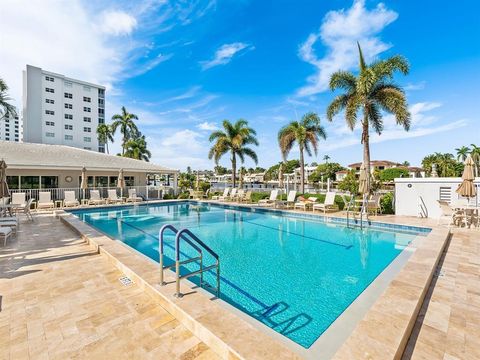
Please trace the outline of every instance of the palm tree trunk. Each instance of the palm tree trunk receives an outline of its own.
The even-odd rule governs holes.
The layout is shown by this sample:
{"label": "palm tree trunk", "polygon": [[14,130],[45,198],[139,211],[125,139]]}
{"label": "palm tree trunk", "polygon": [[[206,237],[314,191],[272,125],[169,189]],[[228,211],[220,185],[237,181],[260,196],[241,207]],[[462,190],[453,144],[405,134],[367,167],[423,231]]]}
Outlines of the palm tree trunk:
{"label": "palm tree trunk", "polygon": [[235,153],[232,152],[232,172],[233,188],[235,188],[236,184],[236,158]]}
{"label": "palm tree trunk", "polygon": [[304,158],[303,149],[304,148],[300,147],[300,164],[301,170],[300,168],[301,184],[301,191],[303,195],[305,191],[304,171]]}
{"label": "palm tree trunk", "polygon": [[109,154],[108,139],[105,144],[106,146],[107,154]]}
{"label": "palm tree trunk", "polygon": [[364,116],[363,127],[362,132],[363,154],[363,162],[365,166],[367,177],[367,190],[368,188],[370,192],[371,191],[370,184],[371,180],[370,159],[369,135],[368,120],[368,116],[367,112]]}

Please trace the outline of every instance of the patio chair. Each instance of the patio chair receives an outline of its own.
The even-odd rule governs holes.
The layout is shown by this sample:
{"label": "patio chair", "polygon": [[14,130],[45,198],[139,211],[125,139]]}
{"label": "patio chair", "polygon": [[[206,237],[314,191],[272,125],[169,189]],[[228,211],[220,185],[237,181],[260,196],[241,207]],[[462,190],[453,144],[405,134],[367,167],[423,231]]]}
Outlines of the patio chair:
{"label": "patio chair", "polygon": [[224,201],[228,198],[231,188],[225,188],[223,194],[224,195],[217,196],[217,200]]}
{"label": "patio chair", "polygon": [[0,227],[0,239],[3,239],[4,245],[5,247],[7,241],[10,236],[12,236],[13,232],[11,228],[9,227]]}
{"label": "patio chair", "polygon": [[10,227],[14,234],[18,233],[17,232],[18,224],[17,218],[10,220],[0,220],[0,229],[6,227]]}
{"label": "patio chair", "polygon": [[19,193],[15,192],[17,193],[12,193],[11,204],[14,205],[25,205],[26,201],[26,193]]}
{"label": "patio chair", "polygon": [[53,209],[55,205],[54,206],[54,202],[51,199],[51,193],[49,192],[39,192],[39,199],[37,202],[37,209]]}
{"label": "patio chair", "polygon": [[128,189],[128,197],[126,200],[126,202],[140,202],[144,199],[138,196],[137,197],[136,189],[132,188],[134,189]]}
{"label": "patio chair", "polygon": [[292,190],[288,192],[287,200],[285,201],[277,201],[276,204],[277,207],[288,209],[294,207],[297,191],[293,190]]}
{"label": "patio chair", "polygon": [[99,190],[90,190],[90,199],[88,200],[88,204],[91,205],[98,205],[103,204],[105,203],[105,199],[102,198],[101,199]]}
{"label": "patio chair", "polygon": [[207,199],[209,198],[210,190],[211,190],[210,188],[206,190],[206,191],[202,196],[202,198]]}
{"label": "patio chair", "polygon": [[447,224],[445,224],[449,226],[454,225],[458,226],[460,225],[462,221],[467,222],[466,215],[463,211],[459,210],[453,210],[448,203],[449,202],[437,200],[441,210],[442,211],[441,215],[438,220],[438,222],[439,226],[442,222],[442,220],[447,220]]}
{"label": "patio chair", "polygon": [[108,195],[107,202],[110,203],[123,203],[123,199],[118,197],[117,194],[117,190],[115,189],[108,189],[107,191]]}
{"label": "patio chair", "polygon": [[75,191],[65,191],[64,194],[64,199],[63,203],[65,207],[72,207],[79,206],[80,204],[80,203],[77,199],[75,193]]}
{"label": "patio chair", "polygon": [[278,196],[278,189],[273,189],[272,191],[271,189],[270,197],[267,199],[265,199],[259,200],[258,205],[261,206],[274,206]]}
{"label": "patio chair", "polygon": [[231,191],[230,195],[224,200],[229,201],[234,201],[237,195],[238,188],[237,190],[237,188],[233,188]]}
{"label": "patio chair", "polygon": [[382,194],[375,194],[367,201],[366,205],[368,214],[369,213],[371,213],[375,215],[375,216],[382,213],[381,206],[381,202]]}
{"label": "patio chair", "polygon": [[22,205],[19,205],[14,208],[15,214],[18,215],[19,213],[23,213],[27,218],[28,219],[32,221],[34,220],[31,211],[31,206],[34,200],[33,198],[30,198],[27,202]]}
{"label": "patio chair", "polygon": [[302,200],[295,202],[294,207],[294,209],[300,209],[304,211],[306,211],[312,208],[313,208],[313,206],[318,200],[318,198],[316,197],[312,197],[312,196],[307,199]]}
{"label": "patio chair", "polygon": [[242,199],[240,199],[240,202],[243,203],[247,204],[252,202],[252,191],[250,190],[248,190],[244,195]]}
{"label": "patio chair", "polygon": [[241,202],[241,201],[243,198],[245,194],[245,190],[243,189],[239,189],[237,192],[237,193],[234,197],[232,201]]}
{"label": "patio chair", "polygon": [[314,213],[316,211],[314,210],[323,211],[324,215],[327,211],[339,211],[339,207],[338,206],[335,202],[335,192],[327,192],[324,203],[314,204],[312,208]]}

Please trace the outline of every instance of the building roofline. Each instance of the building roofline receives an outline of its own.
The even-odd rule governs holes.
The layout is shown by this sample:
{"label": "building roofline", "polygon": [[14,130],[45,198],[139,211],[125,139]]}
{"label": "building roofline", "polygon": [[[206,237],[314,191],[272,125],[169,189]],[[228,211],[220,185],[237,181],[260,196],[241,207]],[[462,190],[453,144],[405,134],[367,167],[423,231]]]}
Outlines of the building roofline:
{"label": "building roofline", "polygon": [[30,67],[38,69],[44,74],[50,75],[62,78],[67,81],[70,81],[78,83],[84,85],[99,88],[105,90],[105,86],[92,83],[86,81],[80,80],[65,76],[65,75],[46,70],[43,69],[39,67],[27,64],[27,68]]}

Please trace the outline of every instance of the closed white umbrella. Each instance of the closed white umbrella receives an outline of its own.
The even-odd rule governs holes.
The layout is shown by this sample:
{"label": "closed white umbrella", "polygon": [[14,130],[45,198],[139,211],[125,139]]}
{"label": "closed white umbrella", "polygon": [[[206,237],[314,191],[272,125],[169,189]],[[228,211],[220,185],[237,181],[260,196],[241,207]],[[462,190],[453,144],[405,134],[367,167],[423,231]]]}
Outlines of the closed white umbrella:
{"label": "closed white umbrella", "polygon": [[476,189],[474,183],[473,184],[474,178],[474,163],[472,158],[470,154],[466,157],[464,170],[462,176],[463,180],[456,191],[458,194],[464,197],[471,198],[476,196]]}

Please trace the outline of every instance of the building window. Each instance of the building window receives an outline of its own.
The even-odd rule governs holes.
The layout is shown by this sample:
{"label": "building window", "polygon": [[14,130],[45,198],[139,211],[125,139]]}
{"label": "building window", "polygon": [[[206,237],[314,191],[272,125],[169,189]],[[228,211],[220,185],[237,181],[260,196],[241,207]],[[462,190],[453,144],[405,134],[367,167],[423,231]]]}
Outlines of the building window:
{"label": "building window", "polygon": [[95,187],[107,187],[108,185],[108,176],[95,176]]}
{"label": "building window", "polygon": [[54,188],[58,188],[58,176],[43,176],[42,174],[41,179],[41,188],[43,189]]}
{"label": "building window", "polygon": [[103,147],[99,147],[98,150],[100,153],[105,153],[105,148]]}
{"label": "building window", "polygon": [[98,104],[100,105],[104,105],[104,99],[98,99]]}
{"label": "building window", "polygon": [[50,132],[46,132],[45,135],[47,137],[55,137],[55,133]]}
{"label": "building window", "polygon": [[83,86],[84,91],[90,92],[91,88],[90,86]]}
{"label": "building window", "polygon": [[71,135],[65,135],[65,140],[69,140],[69,141],[73,140],[73,136]]}
{"label": "building window", "polygon": [[99,95],[103,97],[105,94],[105,90],[103,89],[99,89],[98,92]]}
{"label": "building window", "polygon": [[91,98],[89,97],[83,97],[83,101],[86,102],[91,102]]}
{"label": "building window", "polygon": [[54,93],[54,89],[50,88],[45,88],[45,91],[50,93]]}
{"label": "building window", "polygon": [[84,122],[91,122],[91,118],[89,117],[84,117]]}
{"label": "building window", "polygon": [[48,115],[54,115],[54,111],[50,110],[45,110],[45,113]]}
{"label": "building window", "polygon": [[127,186],[134,186],[134,176],[124,176],[125,184]]}
{"label": "building window", "polygon": [[54,104],[54,100],[52,99],[46,99],[45,102],[50,104]]}
{"label": "building window", "polygon": [[85,107],[83,108],[85,112],[91,112],[91,108],[89,107]]}
{"label": "building window", "polygon": [[65,130],[73,130],[73,125],[65,125]]}
{"label": "building window", "polygon": [[65,103],[64,106],[66,109],[72,109],[73,107],[73,105],[71,104]]}
{"label": "building window", "polygon": [[69,81],[64,81],[64,86],[67,87],[72,87],[73,85],[73,83]]}
{"label": "building window", "polygon": [[45,122],[47,126],[55,126],[55,122],[51,121],[47,121]]}
{"label": "building window", "polygon": [[103,108],[99,108],[98,111],[99,114],[102,115],[104,114],[104,109]]}
{"label": "building window", "polygon": [[54,82],[54,78],[49,76],[46,76],[45,79],[47,81]]}
{"label": "building window", "polygon": [[91,128],[89,127],[84,127],[84,132],[86,132],[90,133],[91,132]]}
{"label": "building window", "polygon": [[19,187],[19,176],[6,176],[6,178],[7,184],[9,189],[18,189]]}
{"label": "building window", "polygon": [[39,176],[21,176],[21,188],[24,189],[38,189],[39,187],[40,180]]}
{"label": "building window", "polygon": [[103,118],[99,118],[98,120],[99,124],[104,124],[105,123],[105,119]]}
{"label": "building window", "polygon": [[73,120],[73,115],[71,114],[64,114],[65,119],[72,120]]}
{"label": "building window", "polygon": [[73,97],[74,96],[70,93],[65,92],[64,95],[65,99],[66,98],[72,99]]}
{"label": "building window", "polygon": [[84,142],[91,142],[91,138],[89,137],[85,137],[83,138]]}

